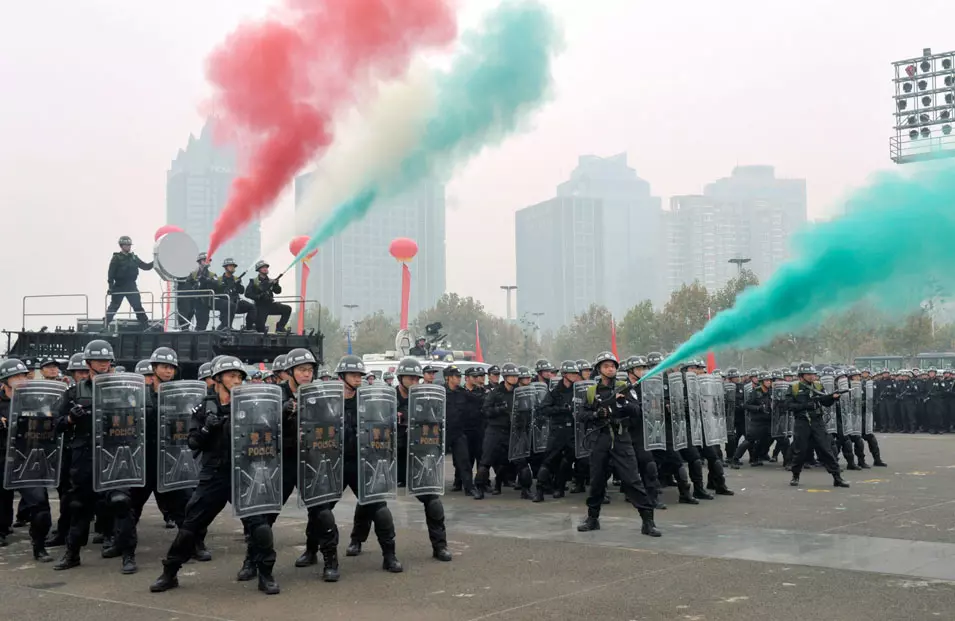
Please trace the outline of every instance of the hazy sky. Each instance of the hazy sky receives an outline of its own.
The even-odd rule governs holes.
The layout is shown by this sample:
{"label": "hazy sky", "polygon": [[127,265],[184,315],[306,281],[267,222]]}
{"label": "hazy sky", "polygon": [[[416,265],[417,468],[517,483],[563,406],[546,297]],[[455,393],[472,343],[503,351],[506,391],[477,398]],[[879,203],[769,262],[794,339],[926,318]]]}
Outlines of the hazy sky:
{"label": "hazy sky", "polygon": [[[514,281],[513,211],[550,197],[584,152],[605,156],[627,150],[630,163],[666,203],[670,195],[700,192],[705,183],[728,174],[736,164],[773,164],[778,175],[807,178],[810,217],[821,217],[873,170],[887,167],[893,108],[891,61],[920,55],[924,46],[941,53],[955,47],[948,1],[926,0],[907,5],[881,0],[689,0],[663,3],[638,0],[546,0],[564,24],[568,46],[556,66],[557,96],[534,120],[529,131],[482,155],[456,175],[448,189],[448,290],[479,298],[494,312],[504,313],[504,294],[497,287]],[[151,257],[153,232],[165,222],[165,174],[172,158],[204,121],[198,108],[208,93],[203,74],[205,56],[242,19],[261,15],[272,3],[267,0],[34,0],[4,3],[0,9],[0,204],[3,215],[0,261],[10,269],[0,307],[0,327],[15,329],[20,325],[22,295],[84,292],[90,296],[90,315],[103,315],[107,263],[120,235],[132,235],[140,256]],[[492,0],[468,0],[461,11],[463,27],[473,24]],[[276,218],[288,218],[293,207],[287,194],[263,226],[265,243]],[[160,289],[157,275],[141,275],[140,289]],[[284,266],[290,257],[284,252],[268,258]],[[49,318],[47,325],[72,323],[68,318]],[[50,309],[35,301],[31,310]]]}

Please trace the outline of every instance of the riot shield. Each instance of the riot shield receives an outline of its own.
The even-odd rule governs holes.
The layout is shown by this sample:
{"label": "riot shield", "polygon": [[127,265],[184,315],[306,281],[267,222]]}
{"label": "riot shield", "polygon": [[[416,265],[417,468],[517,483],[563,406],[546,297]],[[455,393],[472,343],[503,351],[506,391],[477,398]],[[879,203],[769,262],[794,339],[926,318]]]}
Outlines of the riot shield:
{"label": "riot shield", "polygon": [[873,433],[874,415],[875,399],[874,401],[875,383],[872,379],[865,383],[864,389],[865,393],[865,410],[863,420],[864,423],[863,434],[869,434]]}
{"label": "riot shield", "polygon": [[343,491],[344,449],[342,444],[344,440],[344,385],[340,380],[301,385],[298,390],[298,440],[297,485],[299,498],[306,508],[339,500]]}
{"label": "riot shield", "polygon": [[[825,424],[827,433],[836,434],[837,430],[836,405],[834,403],[832,406],[822,407],[823,416],[823,420]],[[832,394],[835,390],[835,378],[830,375],[824,375],[819,379],[825,393]]]}
{"label": "riot shield", "polygon": [[199,480],[199,463],[188,443],[190,423],[193,411],[200,404],[207,393],[206,382],[191,380],[177,380],[159,384],[157,399],[158,421],[157,479],[156,484],[159,493],[196,487]]}
{"label": "riot shield", "polygon": [[726,442],[727,434],[727,423],[725,415],[726,408],[724,391],[722,385],[722,378],[714,376],[716,383],[716,417],[717,433],[723,438],[722,442]]}
{"label": "riot shield", "polygon": [[[753,432],[752,417],[752,413],[747,410],[744,410],[744,434],[750,439]],[[746,382],[743,386],[742,390],[743,394],[744,404],[748,402],[753,390],[753,386],[752,382]]]}
{"label": "riot shield", "polygon": [[363,505],[397,498],[397,464],[396,460],[397,424],[397,395],[394,388],[382,383],[372,385],[362,386],[357,390],[358,456],[359,461],[358,478],[358,503]]}
{"label": "riot shield", "polygon": [[584,380],[574,383],[574,414],[575,458],[582,459],[589,457],[594,443],[596,439],[594,435],[590,433],[590,426],[587,422],[583,420],[586,412],[585,407],[587,403],[587,392],[589,388],[596,386],[596,380]]}
{"label": "riot shield", "polygon": [[434,495],[443,495],[445,491],[445,469],[446,391],[443,386],[420,384],[411,387],[409,391],[408,416],[408,456],[406,489],[409,496]]}
{"label": "riot shield", "polygon": [[670,399],[670,429],[674,450],[686,449],[688,441],[687,435],[686,406],[684,395],[684,386],[682,374],[674,372],[667,376]]}
{"label": "riot shield", "polygon": [[94,376],[92,405],[93,427],[93,490],[99,492],[122,488],[145,486],[145,461],[146,457],[145,434],[146,419],[145,414],[146,388],[144,376],[132,373],[111,373]]}
{"label": "riot shield", "polygon": [[532,449],[534,453],[542,453],[546,452],[550,431],[550,418],[543,415],[540,407],[545,397],[548,393],[548,389],[546,385],[541,382],[535,382],[530,385],[535,388],[536,394],[535,405],[531,431],[532,439]]}
{"label": "riot shield", "polygon": [[723,394],[720,378],[706,374],[698,377],[700,397],[700,410],[703,433],[703,440],[706,446],[718,446],[726,441],[725,428],[721,426],[721,421],[726,422],[720,407],[720,398]]}
{"label": "riot shield", "polygon": [[548,390],[553,390],[559,385],[563,378],[558,376],[550,379],[548,385]]}
{"label": "riot shield", "polygon": [[641,395],[641,405],[643,421],[643,434],[644,450],[666,450],[666,438],[663,378],[658,375],[643,380],[640,385]]}
{"label": "riot shield", "polygon": [[737,384],[730,382],[723,382],[725,408],[724,427],[727,431],[727,435],[736,435],[735,420],[735,416],[737,392]]}
{"label": "riot shield", "polygon": [[258,515],[279,513],[283,505],[282,430],[282,390],[279,385],[261,384],[246,384],[234,387],[231,393],[231,439],[233,476],[232,481],[232,504],[235,517],[242,518]]}
{"label": "riot shield", "polygon": [[684,378],[686,389],[686,405],[689,424],[690,436],[690,440],[693,446],[703,446],[703,433],[701,417],[701,401],[699,377],[695,374],[691,373],[687,373]]}
{"label": "riot shield", "polygon": [[36,487],[49,487],[54,488],[58,486],[62,459],[62,436],[57,436],[53,414],[67,388],[66,384],[58,381],[34,380],[22,384],[14,390],[9,409],[6,460],[4,467],[3,487],[9,490]]}
{"label": "riot shield", "polygon": [[532,385],[515,387],[513,394],[513,400],[510,418],[511,422],[508,451],[508,459],[512,461],[529,458],[531,450],[531,429],[537,395],[536,389]]}
{"label": "riot shield", "polygon": [[789,428],[788,421],[788,412],[785,403],[787,396],[790,391],[790,384],[782,380],[775,380],[772,385],[771,402],[771,423],[770,430],[772,438],[779,438],[788,437]]}
{"label": "riot shield", "polygon": [[854,380],[850,382],[850,391],[847,396],[851,397],[847,411],[847,415],[844,420],[844,431],[846,435],[857,436],[861,435],[862,431],[863,401],[864,398],[863,387],[861,380]]}

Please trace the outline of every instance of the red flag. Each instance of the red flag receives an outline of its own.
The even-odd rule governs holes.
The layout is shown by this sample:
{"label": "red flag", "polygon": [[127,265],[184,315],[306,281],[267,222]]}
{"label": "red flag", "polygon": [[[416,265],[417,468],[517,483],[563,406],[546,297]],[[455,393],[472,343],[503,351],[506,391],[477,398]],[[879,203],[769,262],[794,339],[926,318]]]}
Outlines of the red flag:
{"label": "red flag", "polygon": [[[717,367],[714,353],[711,351],[707,353],[706,363],[707,365],[707,372],[712,373]],[[708,321],[712,319],[711,309],[708,306]]]}
{"label": "red flag", "polygon": [[476,339],[475,343],[476,359],[477,362],[484,362],[483,354],[480,342],[479,327],[478,321],[476,321]]}
{"label": "red flag", "polygon": [[614,356],[619,360],[619,357],[617,347],[617,342],[615,324],[613,317],[611,315],[611,350]]}

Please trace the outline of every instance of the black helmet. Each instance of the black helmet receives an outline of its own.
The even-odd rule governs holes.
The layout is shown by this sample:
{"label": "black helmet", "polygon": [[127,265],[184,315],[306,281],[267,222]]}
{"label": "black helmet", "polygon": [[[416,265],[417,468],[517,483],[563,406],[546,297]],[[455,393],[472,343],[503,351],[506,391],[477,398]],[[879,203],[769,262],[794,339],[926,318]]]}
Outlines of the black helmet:
{"label": "black helmet", "polygon": [[149,359],[149,364],[167,364],[177,368],[179,367],[177,351],[169,347],[160,347],[153,351]]}
{"label": "black helmet", "polygon": [[539,359],[535,364],[535,370],[537,374],[547,371],[556,371],[556,368],[546,359]]}
{"label": "black helmet", "polygon": [[0,363],[0,381],[5,381],[12,377],[29,373],[28,367],[21,360],[14,358],[10,358]]}
{"label": "black helmet", "polygon": [[747,373],[747,375],[752,376],[756,376],[758,375],[760,371],[759,369],[754,367],[750,369]]}
{"label": "black helmet", "polygon": [[575,361],[578,368],[578,372],[582,372],[585,370],[591,369],[591,363],[585,359],[579,359]]}
{"label": "black helmet", "polygon": [[242,374],[243,379],[247,377],[247,373],[242,363],[237,357],[231,356],[223,356],[213,364],[211,372],[212,377],[218,381],[219,376],[223,373],[229,371],[238,371]]}
{"label": "black helmet", "polygon": [[124,373],[126,372],[126,368],[122,365],[117,365],[114,369],[116,373]]}
{"label": "black helmet", "polygon": [[593,365],[595,369],[600,366],[603,362],[612,361],[616,367],[619,367],[619,362],[617,358],[613,353],[608,351],[604,351],[597,355]]}
{"label": "black helmet", "polygon": [[90,370],[83,359],[83,352],[79,352],[72,355],[69,360],[67,368],[67,372],[82,370]]}
{"label": "black helmet", "polygon": [[530,370],[528,366],[518,366],[519,375],[520,379],[530,379],[534,377]]}
{"label": "black helmet", "polygon": [[317,362],[312,352],[304,348],[295,348],[285,355],[284,370],[289,371],[293,370],[297,366],[304,365],[306,364],[311,365],[314,370],[317,365]]}
{"label": "black helmet", "polygon": [[145,376],[154,375],[154,371],[150,359],[139,360],[136,365],[134,371],[136,373]]}
{"label": "black helmet", "polygon": [[815,368],[811,363],[807,362],[803,362],[798,365],[797,372],[798,375],[811,374],[816,374],[817,372]]}
{"label": "black helmet", "polygon": [[333,377],[330,371],[325,366],[321,366],[316,372],[316,376],[320,379]]}
{"label": "black helmet", "polygon": [[238,266],[237,262],[233,259],[231,258],[227,258],[223,260],[222,264],[221,264],[223,269],[230,265],[237,267],[239,267]]}
{"label": "black helmet", "polygon": [[629,369],[644,368],[649,368],[650,364],[645,356],[632,356],[632,361]]}
{"label": "black helmet", "polygon": [[337,366],[335,371],[336,375],[341,376],[346,373],[358,373],[365,374],[365,368],[362,359],[355,355],[347,355],[342,357]]}
{"label": "black helmet", "polygon": [[835,370],[833,367],[829,366],[824,366],[821,371],[821,375],[827,376],[831,375],[835,375]]}
{"label": "black helmet", "polygon": [[203,380],[211,377],[212,366],[213,366],[211,362],[207,362],[202,364],[201,364],[198,370],[198,379]]}
{"label": "black helmet", "polygon": [[575,374],[579,373],[579,368],[576,362],[571,360],[566,360],[561,363],[560,368],[560,372],[562,375]]}
{"label": "black helmet", "polygon": [[119,246],[128,245],[132,245],[132,241],[130,237],[124,235],[119,238],[118,243]]}
{"label": "black helmet", "polygon": [[512,363],[505,363],[500,370],[500,374],[505,377],[510,376],[520,376],[520,372],[518,366]]}
{"label": "black helmet", "polygon": [[656,352],[650,352],[647,356],[647,360],[648,364],[651,368],[655,367],[661,363],[663,359],[662,353]]}
{"label": "black helmet", "polygon": [[206,252],[200,252],[197,256],[197,262],[204,262],[207,260],[208,256]]}
{"label": "black helmet", "polygon": [[769,380],[773,380],[772,374],[764,371],[765,372],[759,372],[756,376],[759,381]]}
{"label": "black helmet", "polygon": [[774,381],[777,380],[781,380],[784,378],[785,372],[781,369],[776,369],[771,372],[771,377]]}
{"label": "black helmet", "polygon": [[472,366],[467,369],[465,374],[469,377],[481,377],[487,374],[485,370],[481,367],[477,366]]}
{"label": "black helmet", "polygon": [[487,370],[487,375],[500,375],[501,373],[501,368],[496,365],[491,365]]}
{"label": "black helmet", "polygon": [[265,268],[267,268],[271,266],[264,260],[260,260],[256,262],[254,266],[254,270],[257,272],[264,267]]}
{"label": "black helmet", "polygon": [[83,353],[83,357],[84,361],[98,360],[111,362],[115,359],[112,345],[108,341],[97,339],[89,342],[85,347]]}
{"label": "black helmet", "polygon": [[271,369],[273,373],[282,372],[287,370],[286,366],[287,354],[280,354],[275,357],[272,363]]}
{"label": "black helmet", "polygon": [[435,365],[431,364],[425,364],[422,370],[423,373],[437,373],[439,369]]}
{"label": "black helmet", "polygon": [[[857,375],[861,375],[860,371],[855,367],[853,365],[852,367],[848,367],[846,370],[847,375],[850,376]],[[930,372],[935,370],[934,368],[930,368],[929,370]]]}
{"label": "black helmet", "polygon": [[391,371],[385,371],[382,375],[382,379],[383,381],[394,380],[395,378],[395,373]]}
{"label": "black helmet", "polygon": [[459,377],[462,375],[460,369],[455,365],[450,365],[444,369],[443,376],[446,377],[456,376]]}
{"label": "black helmet", "polygon": [[52,365],[59,366],[55,358],[49,356],[45,356],[40,358],[36,364],[36,369],[39,370],[47,366]]}
{"label": "black helmet", "polygon": [[411,376],[419,378],[423,378],[424,372],[420,363],[416,358],[410,357],[406,357],[401,359],[395,371],[395,374],[399,379],[403,376]]}
{"label": "black helmet", "polygon": [[731,379],[739,377],[739,370],[735,367],[729,367],[724,374],[724,377]]}

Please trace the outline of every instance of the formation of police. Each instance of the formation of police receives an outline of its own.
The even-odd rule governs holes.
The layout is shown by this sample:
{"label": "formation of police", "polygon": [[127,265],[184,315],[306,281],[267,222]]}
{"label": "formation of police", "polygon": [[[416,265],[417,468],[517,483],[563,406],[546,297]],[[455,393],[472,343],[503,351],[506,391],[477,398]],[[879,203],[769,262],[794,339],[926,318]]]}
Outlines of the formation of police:
{"label": "formation of police", "polygon": [[[444,385],[434,383],[439,368],[409,356],[380,378],[368,373],[361,358],[348,354],[331,370],[320,367],[311,351],[297,348],[273,361],[271,373],[249,375],[240,359],[221,355],[200,367],[198,380],[179,379],[178,353],[161,346],[132,373],[116,372],[111,344],[96,339],[70,359],[64,379],[53,359],[39,361],[41,380],[16,358],[0,362],[0,425],[5,467],[0,525],[1,545],[7,545],[15,493],[20,493],[19,524],[27,525],[36,561],[54,562],[47,548],[65,548],[54,570],[77,569],[94,527],[102,558],[119,558],[122,574],[136,573],[137,526],[147,499],[153,495],[169,529],[177,529],[151,591],[162,592],[179,586],[179,571],[188,560],[212,561],[204,540],[209,526],[228,503],[243,525],[247,549],[237,580],[256,580],[264,594],[280,593],[273,571],[277,556],[271,527],[294,490],[307,510],[306,545],[294,566],[305,568],[322,563],[321,578],[329,583],[340,580],[339,535],[334,510],[346,487],[358,498],[345,555],[360,555],[373,527],[386,572],[401,573],[390,506],[401,490],[421,502],[434,559],[450,562],[442,500],[445,489],[445,452],[451,453],[455,474],[452,489],[482,501],[512,487],[528,502],[586,493],[587,514],[577,528],[583,532],[599,529],[601,506],[610,502],[607,487],[615,485],[640,515],[643,535],[659,538],[655,512],[666,509],[664,487],[676,486],[678,502],[693,505],[735,495],[727,486],[724,466],[738,468],[745,454],[753,467],[781,456],[796,486],[803,469],[821,463],[839,487],[848,487],[836,458],[841,451],[851,469],[866,468],[866,444],[875,466],[883,466],[873,426],[908,421],[907,407],[896,412],[885,403],[907,403],[906,379],[875,378],[854,368],[817,370],[807,362],[790,371],[707,372],[703,361],[690,361],[645,378],[664,358],[656,352],[619,361],[610,351],[593,360],[537,361],[533,370],[510,363],[499,366],[453,365],[441,369]],[[56,488],[60,498],[57,526],[53,532],[48,490]]]}

